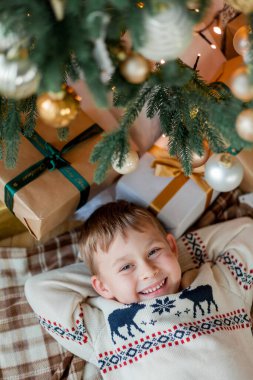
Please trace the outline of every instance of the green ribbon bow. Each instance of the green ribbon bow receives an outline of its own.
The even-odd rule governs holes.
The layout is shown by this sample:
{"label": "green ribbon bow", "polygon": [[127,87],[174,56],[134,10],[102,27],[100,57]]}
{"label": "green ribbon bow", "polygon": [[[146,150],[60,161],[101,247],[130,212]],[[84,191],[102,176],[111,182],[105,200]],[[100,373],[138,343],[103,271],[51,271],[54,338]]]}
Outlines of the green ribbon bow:
{"label": "green ribbon bow", "polygon": [[64,146],[60,151],[47,142],[35,131],[31,137],[24,136],[46,157],[25,170],[5,185],[4,194],[5,192],[5,204],[13,213],[13,199],[16,192],[40,176],[46,170],[52,171],[57,169],[80,191],[80,200],[77,209],[81,207],[87,200],[90,187],[88,182],[71,166],[69,162],[61,156],[66,153],[80,143],[104,131],[96,123],[64,145]]}

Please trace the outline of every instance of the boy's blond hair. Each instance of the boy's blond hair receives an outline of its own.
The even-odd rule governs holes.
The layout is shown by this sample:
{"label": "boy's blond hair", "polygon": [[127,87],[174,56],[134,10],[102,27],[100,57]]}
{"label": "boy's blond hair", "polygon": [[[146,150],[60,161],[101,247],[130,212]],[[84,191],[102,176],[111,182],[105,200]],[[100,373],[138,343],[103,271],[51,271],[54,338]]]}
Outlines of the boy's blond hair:
{"label": "boy's blond hair", "polygon": [[79,242],[82,259],[86,264],[93,274],[96,274],[97,270],[94,258],[99,248],[104,252],[107,252],[117,232],[119,232],[122,236],[126,237],[128,228],[133,228],[140,232],[144,231],[147,224],[151,224],[160,230],[160,231],[164,236],[166,233],[163,227],[153,214],[146,209],[131,203],[121,200],[120,201],[112,202],[106,204],[98,208],[87,220],[84,224],[84,226],[80,236]]}

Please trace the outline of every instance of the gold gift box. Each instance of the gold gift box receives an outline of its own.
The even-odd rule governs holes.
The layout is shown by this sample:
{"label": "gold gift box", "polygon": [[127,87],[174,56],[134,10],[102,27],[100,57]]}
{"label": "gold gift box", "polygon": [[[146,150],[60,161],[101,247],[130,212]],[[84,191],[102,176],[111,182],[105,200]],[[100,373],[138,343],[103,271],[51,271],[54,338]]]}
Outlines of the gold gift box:
{"label": "gold gift box", "polygon": [[[47,170],[34,180],[15,193],[13,211],[16,217],[20,219],[34,237],[39,240],[74,213],[79,203],[80,198],[80,194],[78,190],[58,169],[51,171]],[[89,199],[113,182],[118,177],[118,173],[112,171],[107,175],[106,180],[100,185],[93,184],[93,178],[96,165],[90,163],[89,158],[94,147],[101,139],[101,133],[77,145],[63,156],[71,165],[90,185]],[[4,201],[4,189],[6,184],[18,175],[31,166],[44,158],[43,154],[37,149],[33,145],[28,139],[22,135],[17,166],[13,169],[6,169],[2,160],[0,164],[0,200]],[[94,122],[84,113],[80,111],[77,117],[69,126],[69,138],[67,142],[59,140],[56,129],[46,125],[39,119],[36,132],[46,141],[60,151],[66,143],[94,124]]]}

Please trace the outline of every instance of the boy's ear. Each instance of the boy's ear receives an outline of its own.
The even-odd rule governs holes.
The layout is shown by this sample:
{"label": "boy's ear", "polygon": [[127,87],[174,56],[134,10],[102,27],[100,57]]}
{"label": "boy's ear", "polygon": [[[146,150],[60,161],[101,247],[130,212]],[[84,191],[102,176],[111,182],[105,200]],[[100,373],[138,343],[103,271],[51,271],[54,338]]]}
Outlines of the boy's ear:
{"label": "boy's ear", "polygon": [[94,275],[91,278],[91,282],[92,286],[97,293],[103,297],[103,298],[112,299],[114,298],[111,292],[108,288],[99,277],[100,276]]}
{"label": "boy's ear", "polygon": [[168,242],[171,250],[176,256],[177,258],[178,256],[178,250],[177,243],[175,238],[172,234],[168,233],[170,234],[167,234],[166,239]]}

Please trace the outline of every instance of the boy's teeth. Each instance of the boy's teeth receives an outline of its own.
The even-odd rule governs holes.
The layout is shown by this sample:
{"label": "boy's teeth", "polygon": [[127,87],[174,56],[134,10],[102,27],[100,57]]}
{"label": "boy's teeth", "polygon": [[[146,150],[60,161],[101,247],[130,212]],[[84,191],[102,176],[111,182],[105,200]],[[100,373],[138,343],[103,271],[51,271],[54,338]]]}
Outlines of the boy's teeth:
{"label": "boy's teeth", "polygon": [[150,289],[146,291],[142,291],[141,293],[146,294],[151,293],[159,289],[164,285],[165,279],[160,283],[160,284],[155,287]]}

